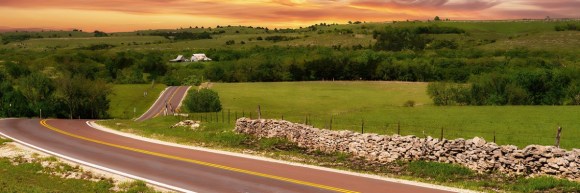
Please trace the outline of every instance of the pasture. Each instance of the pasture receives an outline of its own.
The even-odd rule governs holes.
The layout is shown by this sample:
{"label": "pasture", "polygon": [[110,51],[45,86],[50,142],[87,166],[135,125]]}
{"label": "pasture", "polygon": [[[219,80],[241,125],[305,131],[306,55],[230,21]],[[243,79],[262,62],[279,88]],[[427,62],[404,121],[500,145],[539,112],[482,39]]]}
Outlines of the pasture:
{"label": "pasture", "polygon": [[[511,144],[523,147],[530,144],[554,145],[557,126],[563,127],[561,146],[565,148],[580,148],[580,121],[580,107],[574,106],[434,106],[426,93],[426,83],[392,82],[338,82],[292,82],[270,83],[216,83],[211,87],[219,93],[225,115],[229,110],[232,123],[234,118],[243,116],[256,118],[257,106],[260,105],[263,118],[283,119],[301,123],[307,122],[316,127],[337,130],[348,130],[387,134],[393,134],[440,137],[443,128],[443,136],[448,139],[482,137],[489,141],[495,140],[499,144]],[[403,105],[409,100],[416,102],[414,108]],[[218,120],[222,119],[221,114],[217,114]]]}
{"label": "pasture", "polygon": [[[563,48],[578,49],[578,36],[580,32],[574,31],[558,32],[554,30],[555,26],[567,23],[578,23],[573,21],[514,21],[492,22],[452,22],[378,22],[355,24],[323,25],[304,26],[293,31],[286,31],[270,29],[266,30],[248,26],[227,26],[207,28],[181,28],[169,30],[144,30],[133,32],[125,32],[113,33],[108,37],[93,37],[93,33],[60,31],[32,32],[7,32],[2,35],[21,34],[30,34],[36,37],[43,37],[39,39],[34,38],[20,42],[14,42],[4,45],[0,45],[0,48],[23,49],[73,49],[98,44],[108,44],[118,46],[112,49],[120,51],[128,49],[137,50],[154,50],[177,51],[200,49],[222,48],[239,49],[250,48],[256,46],[339,46],[343,47],[360,46],[367,47],[374,44],[374,40],[372,36],[374,30],[381,30],[388,26],[403,27],[413,27],[435,25],[462,28],[468,33],[462,34],[436,34],[431,36],[436,39],[453,39],[465,48],[502,49],[518,47],[527,47],[537,49],[559,50]],[[212,39],[177,41],[171,41],[160,36],[152,36],[148,34],[161,31],[191,32],[196,33],[207,32],[212,34]],[[298,37],[294,40],[277,42],[262,40],[257,40],[258,37],[277,36]],[[226,46],[225,41],[234,40],[235,44]]]}

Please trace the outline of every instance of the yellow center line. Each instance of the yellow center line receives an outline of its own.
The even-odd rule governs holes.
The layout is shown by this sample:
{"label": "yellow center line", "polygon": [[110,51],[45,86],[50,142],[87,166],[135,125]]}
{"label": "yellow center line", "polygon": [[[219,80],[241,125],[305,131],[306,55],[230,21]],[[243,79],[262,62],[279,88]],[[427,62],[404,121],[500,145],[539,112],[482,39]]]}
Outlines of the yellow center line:
{"label": "yellow center line", "polygon": [[[170,103],[173,98],[178,91],[179,90],[179,86],[178,88],[174,90],[174,91],[170,97],[169,100],[167,100],[165,101]],[[163,107],[162,109],[153,117],[156,117],[160,115],[163,111]]]}
{"label": "yellow center line", "polygon": [[111,143],[89,138],[64,131],[47,124],[46,119],[40,121],[40,124],[47,128],[62,134],[79,139],[96,143],[117,148],[131,151],[146,154],[165,158],[182,161],[205,166],[227,170],[256,176],[288,182],[302,185],[314,187],[327,190],[346,193],[357,193],[359,192],[339,188],[318,184],[299,180],[282,177],[263,173],[246,170],[202,161],[185,158],[146,150],[125,146]]}

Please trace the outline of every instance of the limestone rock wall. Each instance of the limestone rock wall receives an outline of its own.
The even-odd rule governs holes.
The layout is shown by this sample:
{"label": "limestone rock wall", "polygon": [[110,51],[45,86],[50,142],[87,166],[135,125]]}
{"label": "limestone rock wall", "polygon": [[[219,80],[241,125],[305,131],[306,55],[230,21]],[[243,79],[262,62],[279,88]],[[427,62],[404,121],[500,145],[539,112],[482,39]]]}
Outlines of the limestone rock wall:
{"label": "limestone rock wall", "polygon": [[388,163],[398,159],[409,160],[423,160],[459,164],[480,172],[497,171],[508,174],[518,174],[533,175],[546,174],[580,181],[580,148],[570,151],[550,146],[530,145],[522,149],[512,145],[506,145],[500,146],[494,143],[488,142],[481,138],[448,140],[429,137],[421,138],[410,136],[367,134],[363,134],[350,131],[336,131],[314,128],[310,126],[281,120],[253,120],[246,118],[241,118],[236,121],[235,131],[252,135],[261,138],[270,138],[275,137],[284,138],[302,147],[312,150],[319,150],[325,152],[345,152],[374,163]]}

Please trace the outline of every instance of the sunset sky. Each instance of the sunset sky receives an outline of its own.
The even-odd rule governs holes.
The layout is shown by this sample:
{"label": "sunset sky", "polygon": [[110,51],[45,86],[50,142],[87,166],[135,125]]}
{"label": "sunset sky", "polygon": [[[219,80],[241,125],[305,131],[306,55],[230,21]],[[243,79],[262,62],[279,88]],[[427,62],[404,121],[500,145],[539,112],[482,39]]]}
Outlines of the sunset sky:
{"label": "sunset sky", "polygon": [[555,18],[561,18],[580,17],[580,0],[227,0],[215,0],[211,1],[193,0],[31,0],[0,0],[0,28],[26,28],[67,29],[76,28],[88,31],[101,30],[109,32],[126,31],[142,29],[177,28],[181,27],[198,26],[213,27],[217,25],[246,25],[270,27],[291,27],[306,26],[316,23],[345,23],[349,21],[387,21],[413,19],[426,20],[438,16],[455,20],[519,19],[524,18],[544,18],[548,16]]}

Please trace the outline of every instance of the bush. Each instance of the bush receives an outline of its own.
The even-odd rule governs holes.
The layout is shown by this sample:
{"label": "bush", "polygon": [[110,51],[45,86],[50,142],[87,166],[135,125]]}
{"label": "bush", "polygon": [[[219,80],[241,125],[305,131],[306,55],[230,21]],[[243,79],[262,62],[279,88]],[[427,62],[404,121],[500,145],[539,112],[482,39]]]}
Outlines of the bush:
{"label": "bush", "polygon": [[415,105],[415,101],[413,100],[409,100],[407,101],[402,105],[405,107],[414,107]]}
{"label": "bush", "polygon": [[191,112],[219,112],[222,108],[220,100],[218,95],[215,91],[208,89],[202,89],[198,90],[189,90],[187,97],[184,102],[185,107]]}

